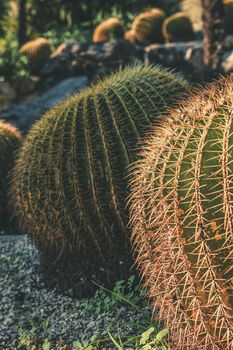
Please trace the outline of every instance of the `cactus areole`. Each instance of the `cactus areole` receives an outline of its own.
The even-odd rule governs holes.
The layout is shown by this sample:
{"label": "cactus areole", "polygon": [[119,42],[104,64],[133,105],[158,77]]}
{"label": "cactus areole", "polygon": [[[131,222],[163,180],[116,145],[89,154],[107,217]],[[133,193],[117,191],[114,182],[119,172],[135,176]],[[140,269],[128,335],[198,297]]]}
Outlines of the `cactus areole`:
{"label": "cactus areole", "polygon": [[159,131],[155,132],[148,141],[141,158],[134,167],[135,178],[132,182],[132,197],[131,201],[133,234],[132,238],[137,257],[137,262],[149,291],[150,296],[155,309],[159,310],[160,318],[164,319],[167,327],[171,330],[172,340],[171,349],[188,350],[233,350],[233,179],[233,78],[224,78],[192,97],[171,113],[171,118],[166,121]]}
{"label": "cactus areole", "polygon": [[41,249],[44,259],[60,262],[66,258],[65,267],[69,265],[72,255],[80,264],[74,263],[76,270],[83,265],[82,271],[88,268],[100,271],[98,267],[103,265],[110,270],[112,265],[117,264],[118,272],[123,273],[124,267],[121,263],[129,253],[127,234],[128,213],[125,209],[125,201],[128,194],[127,167],[135,157],[135,152],[139,139],[152,122],[156,123],[166,107],[172,105],[188,89],[188,84],[181,78],[165,70],[155,67],[144,67],[137,65],[117,73],[75,95],[47,113],[31,130],[21,151],[16,166],[12,192],[16,200],[15,210],[19,217],[23,226]]}

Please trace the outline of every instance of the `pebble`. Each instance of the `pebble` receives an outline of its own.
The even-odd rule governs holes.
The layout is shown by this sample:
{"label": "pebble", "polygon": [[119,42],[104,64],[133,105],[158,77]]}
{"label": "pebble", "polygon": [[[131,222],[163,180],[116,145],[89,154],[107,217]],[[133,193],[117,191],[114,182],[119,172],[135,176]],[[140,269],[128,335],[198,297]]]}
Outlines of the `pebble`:
{"label": "pebble", "polygon": [[[148,312],[145,317],[145,306],[143,306],[143,313],[125,304],[119,302],[115,307],[106,309],[105,307],[99,308],[98,304],[99,300],[97,295],[88,299],[76,299],[62,293],[56,289],[47,289],[45,286],[39,273],[39,255],[37,249],[30,242],[25,235],[20,235],[16,236],[0,236],[0,350],[12,350],[24,348],[20,342],[23,336],[30,335],[34,340],[30,350],[38,349],[33,344],[42,344],[45,339],[67,345],[72,349],[72,345],[75,341],[88,340],[95,334],[101,337],[109,331],[113,334],[133,335],[129,322],[136,324],[145,324],[145,328],[151,315],[151,311],[148,307]],[[56,350],[61,348],[56,346],[51,349]],[[98,305],[98,313],[95,311]]]}

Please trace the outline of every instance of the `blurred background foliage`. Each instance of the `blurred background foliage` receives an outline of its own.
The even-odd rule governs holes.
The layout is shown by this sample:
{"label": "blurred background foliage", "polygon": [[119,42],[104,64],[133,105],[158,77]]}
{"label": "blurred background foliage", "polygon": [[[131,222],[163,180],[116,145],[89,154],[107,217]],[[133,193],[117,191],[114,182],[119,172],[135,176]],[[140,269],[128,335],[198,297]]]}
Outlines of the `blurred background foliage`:
{"label": "blurred background foliage", "polygon": [[[93,30],[102,20],[112,16],[117,16],[121,18],[126,25],[126,29],[129,28],[134,14],[148,7],[161,7],[169,11],[167,4],[177,2],[176,0],[170,0],[168,1],[160,0],[87,0],[24,0],[26,13],[26,29],[27,27],[26,39],[30,39],[37,36],[43,36],[54,39],[56,36],[61,42],[71,37],[80,40],[87,40],[91,38],[91,34]],[[0,46],[2,43],[2,39],[8,40],[17,39],[17,35],[19,10],[21,0],[0,0]]]}
{"label": "blurred background foliage", "polygon": [[[19,53],[18,49],[23,42],[37,37],[42,36],[49,39],[52,49],[56,49],[59,45],[69,39],[75,39],[81,41],[91,41],[94,28],[105,19],[112,17],[117,17],[124,21],[126,30],[130,28],[133,19],[135,15],[142,10],[151,7],[160,7],[169,12],[168,3],[173,4],[178,0],[168,0],[170,1],[159,0],[84,0],[0,0],[0,80],[5,80],[10,81],[26,75],[26,57],[22,57]],[[24,5],[25,18],[24,22],[25,30],[24,40],[19,40],[20,24],[20,6]]]}

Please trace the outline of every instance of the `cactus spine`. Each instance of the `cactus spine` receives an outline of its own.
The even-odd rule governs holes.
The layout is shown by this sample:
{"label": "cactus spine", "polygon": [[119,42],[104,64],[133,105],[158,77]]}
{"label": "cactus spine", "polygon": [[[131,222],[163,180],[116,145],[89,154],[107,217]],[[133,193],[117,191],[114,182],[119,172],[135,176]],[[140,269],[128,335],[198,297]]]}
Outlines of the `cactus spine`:
{"label": "cactus spine", "polygon": [[27,56],[29,61],[29,68],[32,72],[33,73],[37,73],[49,59],[51,52],[51,47],[48,40],[42,37],[41,37],[29,41],[20,47],[20,52],[21,53]]}
{"label": "cactus spine", "polygon": [[[137,64],[136,66],[120,71],[67,100],[44,116],[32,129],[25,142],[16,165],[12,191],[16,201],[16,210],[25,228],[37,243],[48,260],[64,261],[63,257],[74,255],[80,262],[75,264],[76,271],[81,265],[84,270],[97,270],[99,266],[116,265],[122,272],[125,267],[118,264],[128,253],[128,244],[126,228],[128,214],[125,210],[125,200],[128,192],[126,178],[128,165],[134,160],[136,146],[145,129],[152,123],[158,121],[161,114],[169,105],[174,104],[181,94],[187,90],[188,84],[176,75],[156,67],[143,67]],[[68,267],[66,262],[62,267]],[[105,268],[105,279],[107,273]]]}
{"label": "cactus spine", "polygon": [[192,26],[192,24],[188,16],[183,12],[179,12],[165,19],[164,23],[163,24],[163,35],[165,39],[166,42],[183,42],[193,40],[195,37]]}
{"label": "cactus spine", "polygon": [[8,182],[8,176],[12,166],[13,158],[13,154],[16,149],[19,145],[21,141],[21,136],[18,130],[14,127],[0,120],[0,230],[4,230],[7,229],[9,234],[9,217],[7,208],[8,204],[7,202]]}
{"label": "cactus spine", "polygon": [[124,32],[125,34],[124,26],[122,22],[122,21],[117,18],[112,17],[104,21],[97,26],[94,32],[93,37],[93,42],[95,43],[99,43],[108,41],[112,39],[120,39],[124,38]]}
{"label": "cactus spine", "polygon": [[171,112],[171,116],[161,129],[153,134],[146,145],[141,158],[134,168],[135,177],[132,182],[132,191],[131,206],[133,234],[132,239],[137,256],[137,261],[149,289],[154,308],[159,310],[160,316],[172,331],[172,350],[233,350],[233,227],[232,223],[233,175],[232,149],[233,141],[233,78],[229,77],[221,80],[182,104],[178,109]]}
{"label": "cactus spine", "polygon": [[134,22],[133,20],[132,27],[130,33],[130,41],[134,41],[138,43],[144,44],[153,43],[159,43],[163,42],[162,30],[162,26],[165,16],[164,12],[159,9],[155,8],[142,13],[135,17]]}

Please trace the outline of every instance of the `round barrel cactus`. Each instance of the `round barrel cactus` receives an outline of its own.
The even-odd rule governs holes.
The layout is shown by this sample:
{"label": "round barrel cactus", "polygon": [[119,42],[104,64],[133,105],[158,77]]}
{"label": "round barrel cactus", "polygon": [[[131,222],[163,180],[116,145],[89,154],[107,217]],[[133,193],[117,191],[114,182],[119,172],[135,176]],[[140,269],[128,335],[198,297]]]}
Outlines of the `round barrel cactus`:
{"label": "round barrel cactus", "polygon": [[165,16],[164,12],[161,9],[153,8],[136,16],[132,24],[131,31],[127,33],[126,38],[138,43],[142,44],[155,43],[159,43],[163,42],[162,26]]}
{"label": "round barrel cactus", "polygon": [[42,37],[41,37],[34,39],[25,43],[25,44],[21,46],[20,50],[20,54],[21,53],[27,56],[29,61],[29,69],[30,69],[32,73],[37,73],[43,66],[48,60],[52,51],[51,52],[51,47],[48,40]]}
{"label": "round barrel cactus", "polygon": [[190,41],[195,39],[195,35],[192,26],[192,24],[189,18],[186,14],[182,12],[179,12],[174,14],[166,19],[165,20],[163,24],[163,34],[166,42],[181,42]]}
{"label": "round barrel cactus", "polygon": [[160,129],[152,133],[145,145],[140,158],[132,168],[133,178],[132,183],[131,208],[132,240],[137,258],[137,263],[149,292],[154,309],[158,310],[160,318],[164,320],[167,327],[171,330],[171,350],[233,350],[233,227],[232,223],[233,199],[233,77],[222,79],[205,90],[197,93],[172,112]]}
{"label": "round barrel cactus", "polygon": [[124,38],[124,32],[125,34],[124,26],[121,20],[117,18],[112,17],[104,21],[97,26],[94,32],[93,37],[93,42],[95,43],[99,43],[108,41],[112,39],[120,39]]}
{"label": "round barrel cactus", "polygon": [[[102,275],[106,281],[111,273],[124,274],[124,270],[128,273],[129,264],[122,262],[130,260],[127,226],[128,212],[125,208],[125,203],[128,192],[127,167],[135,158],[136,148],[143,133],[152,123],[156,124],[167,107],[173,105],[181,95],[187,91],[188,85],[183,79],[168,71],[155,67],[144,67],[137,65],[118,72],[68,99],[47,113],[37,122],[28,135],[17,160],[12,188],[13,197],[16,203],[15,209],[23,226],[39,247],[42,253],[42,258],[48,266],[61,266],[60,270],[75,268],[76,277],[79,270],[86,276],[89,272]],[[71,274],[67,273],[63,281],[66,282]]]}
{"label": "round barrel cactus", "polygon": [[0,231],[5,231],[10,234],[11,229],[10,220],[10,216],[8,212],[8,179],[9,173],[12,167],[13,161],[13,154],[16,149],[20,144],[21,140],[21,136],[19,132],[15,127],[0,120]]}

